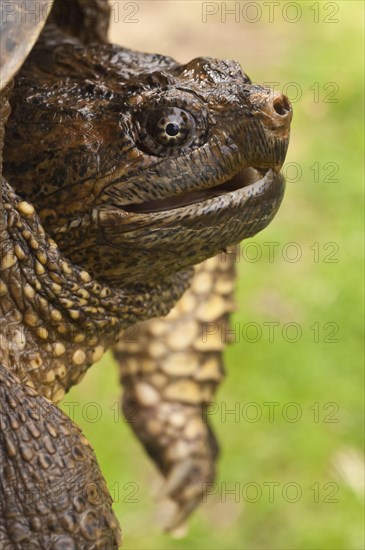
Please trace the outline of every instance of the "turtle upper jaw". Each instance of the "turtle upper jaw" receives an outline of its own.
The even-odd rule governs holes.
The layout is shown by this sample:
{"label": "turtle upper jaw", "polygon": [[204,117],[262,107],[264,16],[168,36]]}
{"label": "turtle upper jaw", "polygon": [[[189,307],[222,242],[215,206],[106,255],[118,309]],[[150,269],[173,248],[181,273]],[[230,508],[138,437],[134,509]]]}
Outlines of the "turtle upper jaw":
{"label": "turtle upper jaw", "polygon": [[[132,233],[144,240],[143,234],[145,229],[156,230],[161,235],[165,230],[168,234],[172,228],[180,228],[188,231],[193,230],[196,237],[209,231],[211,243],[219,243],[218,250],[223,239],[234,243],[251,236],[266,227],[274,217],[281,203],[284,194],[285,184],[284,179],[280,171],[280,166],[269,168],[255,168],[250,165],[237,170],[234,174],[227,177],[214,186],[207,188],[203,188],[172,195],[162,198],[121,205],[117,240],[119,244]],[[104,228],[108,234],[109,212],[103,212],[100,219]],[[110,242],[115,241],[115,233]],[[111,221],[112,227],[115,222]]]}

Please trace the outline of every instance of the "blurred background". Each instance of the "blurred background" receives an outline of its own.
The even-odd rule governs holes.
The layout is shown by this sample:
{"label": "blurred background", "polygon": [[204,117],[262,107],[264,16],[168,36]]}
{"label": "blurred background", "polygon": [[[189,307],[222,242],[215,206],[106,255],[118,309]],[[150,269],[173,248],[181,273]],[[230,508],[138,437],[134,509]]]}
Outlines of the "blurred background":
{"label": "blurred background", "polygon": [[364,3],[356,1],[316,2],[285,2],[112,1],[111,41],[133,49],[170,55],[183,63],[198,55],[236,59],[254,82],[270,84],[288,95],[293,104],[292,137],[284,169],[287,179],[287,194],[275,220],[260,234],[243,244],[236,258],[238,270],[237,297],[238,309],[233,318],[237,328],[237,342],[226,351],[226,379],[217,394],[215,412],[210,417],[222,448],[217,484],[190,520],[187,535],[176,539],[163,533],[156,518],[154,494],[159,484],[158,474],[118,412],[120,397],[117,370],[108,353],[87,375],[83,383],[67,395],[62,406],[69,413],[71,402],[76,403],[74,417],[92,444],[115,501],[114,507],[124,529],[124,550],[139,549],[364,549],[363,511],[364,485],[363,424],[363,297],[362,293],[363,241],[363,216],[360,205],[363,197],[363,37]]}

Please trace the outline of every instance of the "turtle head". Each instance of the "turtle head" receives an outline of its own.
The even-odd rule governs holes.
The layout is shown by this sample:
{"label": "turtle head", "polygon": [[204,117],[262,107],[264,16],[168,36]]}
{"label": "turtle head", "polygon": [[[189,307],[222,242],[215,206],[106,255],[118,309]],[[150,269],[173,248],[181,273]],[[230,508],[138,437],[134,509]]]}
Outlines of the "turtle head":
{"label": "turtle head", "polygon": [[[96,277],[107,281],[129,283],[138,280],[152,281],[188,267],[218,253],[227,246],[257,233],[270,222],[279,208],[284,193],[284,182],[280,172],[287,151],[292,111],[288,98],[262,86],[252,84],[236,62],[197,58],[183,65],[163,56],[140,54],[114,46],[89,47],[87,57],[76,41],[69,40],[60,48],[45,48],[41,40],[18,76],[7,132],[5,154],[5,174],[20,194],[35,204],[46,229],[73,262],[86,268]],[[40,132],[43,138],[28,140],[31,131]]]}

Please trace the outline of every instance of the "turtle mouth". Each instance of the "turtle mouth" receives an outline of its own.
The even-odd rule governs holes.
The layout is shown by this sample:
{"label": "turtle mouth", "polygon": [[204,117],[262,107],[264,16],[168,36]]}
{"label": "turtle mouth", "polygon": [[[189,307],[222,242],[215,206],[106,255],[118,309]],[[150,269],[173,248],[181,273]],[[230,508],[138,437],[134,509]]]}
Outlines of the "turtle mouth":
{"label": "turtle mouth", "polygon": [[148,214],[152,213],[163,212],[186,207],[197,203],[201,203],[214,198],[234,192],[254,184],[258,184],[265,178],[270,169],[264,169],[252,167],[246,167],[239,171],[232,177],[217,186],[183,193],[161,199],[123,205],[123,210],[132,213]]}

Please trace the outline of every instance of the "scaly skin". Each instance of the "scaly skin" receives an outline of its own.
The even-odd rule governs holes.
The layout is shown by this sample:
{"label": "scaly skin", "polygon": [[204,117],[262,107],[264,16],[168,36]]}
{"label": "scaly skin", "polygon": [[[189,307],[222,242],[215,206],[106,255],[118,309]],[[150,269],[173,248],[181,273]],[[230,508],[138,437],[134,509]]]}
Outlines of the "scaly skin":
{"label": "scaly skin", "polygon": [[7,369],[0,364],[0,402],[2,406],[0,424],[1,499],[0,504],[0,547],[4,550],[27,550],[50,549],[59,550],[100,549],[117,549],[120,542],[118,523],[111,508],[112,501],[90,445],[79,429],[56,407],[29,386],[24,384]]}
{"label": "scaly skin", "polygon": [[180,274],[177,279],[163,281],[156,285],[139,285],[121,290],[108,287],[91,278],[88,272],[68,262],[52,239],[47,236],[32,205],[20,199],[4,180],[3,185],[3,201],[5,228],[1,235],[0,248],[0,309],[6,329],[5,338],[7,346],[0,351],[1,362],[14,372],[23,382],[35,388],[46,397],[57,403],[62,399],[66,391],[80,379],[91,364],[100,359],[105,349],[114,342],[121,329],[149,316],[165,315],[187,287],[190,277],[188,272]]}
{"label": "scaly skin", "polygon": [[[188,286],[193,265],[265,227],[276,213],[283,195],[283,182],[279,173],[288,145],[291,110],[287,99],[251,83],[236,63],[200,58],[182,66],[168,57],[135,53],[116,46],[86,44],[106,41],[108,9],[105,0],[76,0],[73,11],[57,0],[48,26],[15,81],[4,152],[4,172],[16,194],[4,179],[2,193],[0,269],[0,306],[3,331],[0,373],[0,386],[3,420],[0,424],[0,461],[4,494],[0,523],[0,541],[5,548],[68,548],[117,548],[120,536],[95,456],[78,429],[45,398],[58,402],[72,385],[79,381],[87,369],[119,335],[121,330],[137,321],[166,314]],[[121,359],[122,379],[126,389],[123,409],[128,419],[133,406],[138,418],[133,427],[167,479],[163,493],[171,497],[179,507],[169,527],[176,527],[199,502],[205,482],[213,478],[217,446],[202,414],[222,376],[221,346],[211,348],[188,341],[183,352],[175,328],[200,330],[206,321],[217,322],[219,336],[231,305],[232,279],[208,262],[198,269],[191,290],[166,320],[148,321],[141,326],[141,345],[164,328],[157,343],[171,350],[170,357],[145,357],[153,347],[126,350],[126,364]],[[166,135],[155,123],[163,116],[175,116],[178,108],[179,126],[188,130],[173,147],[166,146]],[[201,291],[204,271],[213,283],[211,290]],[[1,99],[1,108],[7,117],[9,86]],[[43,503],[43,507],[30,510],[34,491]],[[80,38],[82,42],[61,33],[53,24]],[[189,353],[189,361],[181,367],[180,353]],[[40,413],[30,420],[28,414],[35,406]],[[73,500],[76,486],[83,505]],[[116,351],[119,360],[124,346],[119,343]],[[50,446],[48,436],[47,431],[58,443]],[[26,494],[22,504],[19,494]]]}

